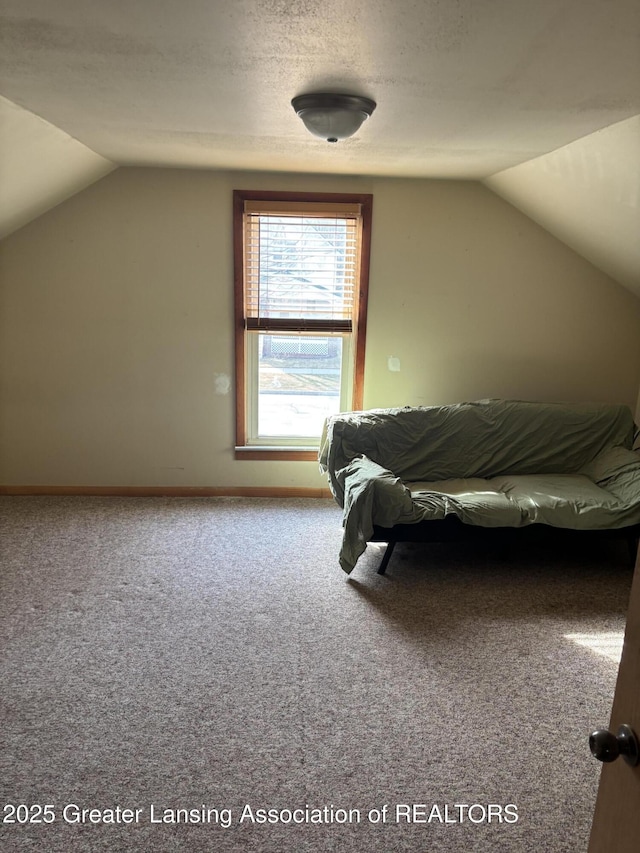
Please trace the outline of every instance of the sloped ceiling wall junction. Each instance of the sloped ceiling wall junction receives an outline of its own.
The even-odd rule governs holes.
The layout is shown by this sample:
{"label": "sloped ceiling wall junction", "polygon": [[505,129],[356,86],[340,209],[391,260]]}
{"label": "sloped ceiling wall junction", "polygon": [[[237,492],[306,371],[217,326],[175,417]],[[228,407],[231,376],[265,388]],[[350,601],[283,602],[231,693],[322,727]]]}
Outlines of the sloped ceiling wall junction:
{"label": "sloped ceiling wall junction", "polygon": [[583,256],[597,267],[640,296],[640,116],[636,116],[599,131],[550,153],[498,173],[482,182]]}
{"label": "sloped ceiling wall junction", "polygon": [[[483,183],[614,279],[640,297],[640,116],[635,116],[592,134],[547,154],[490,176]],[[0,96],[0,177],[3,189],[0,201],[0,239],[116,169],[117,165],[97,154],[55,126]]]}
{"label": "sloped ceiling wall junction", "polygon": [[6,236],[115,169],[116,165],[93,151],[58,128],[43,119],[0,96],[0,182],[2,189],[0,196],[0,238]]}
{"label": "sloped ceiling wall junction", "polygon": [[[637,119],[640,115],[640,5],[637,0],[450,0],[308,0],[296,3],[283,0],[192,0],[186,5],[167,0],[138,0],[134,3],[105,3],[100,0],[2,0],[0,15],[0,76],[2,80],[0,166],[5,234],[116,166],[130,166],[482,181],[637,293],[640,276],[636,243],[638,172]],[[289,103],[293,95],[320,90],[361,93],[379,104],[365,130],[339,146],[328,145],[305,132]]]}

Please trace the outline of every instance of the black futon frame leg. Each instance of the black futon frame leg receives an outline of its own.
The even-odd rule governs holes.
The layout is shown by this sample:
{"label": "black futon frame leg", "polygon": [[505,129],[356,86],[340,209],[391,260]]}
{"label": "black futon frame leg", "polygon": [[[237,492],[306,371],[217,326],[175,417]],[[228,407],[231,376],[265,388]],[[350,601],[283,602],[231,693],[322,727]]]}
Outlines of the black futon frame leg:
{"label": "black futon frame leg", "polygon": [[388,542],[386,549],[379,567],[377,573],[381,575],[385,573],[387,567],[392,554],[396,544],[396,541],[393,540]]}

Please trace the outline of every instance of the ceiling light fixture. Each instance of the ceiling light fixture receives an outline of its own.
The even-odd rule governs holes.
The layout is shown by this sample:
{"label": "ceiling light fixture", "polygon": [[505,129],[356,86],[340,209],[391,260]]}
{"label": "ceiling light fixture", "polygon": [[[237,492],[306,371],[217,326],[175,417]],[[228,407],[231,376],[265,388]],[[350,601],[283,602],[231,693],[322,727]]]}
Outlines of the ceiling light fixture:
{"label": "ceiling light fixture", "polygon": [[374,111],[376,104],[373,100],[362,96],[327,93],[316,93],[296,96],[291,103],[295,111],[307,128],[313,135],[333,143],[352,136],[359,129],[362,124]]}

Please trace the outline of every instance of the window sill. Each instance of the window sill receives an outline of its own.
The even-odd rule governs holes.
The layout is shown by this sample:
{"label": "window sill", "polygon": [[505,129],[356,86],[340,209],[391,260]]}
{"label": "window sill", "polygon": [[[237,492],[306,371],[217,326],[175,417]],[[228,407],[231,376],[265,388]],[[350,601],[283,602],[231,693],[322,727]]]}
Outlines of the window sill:
{"label": "window sill", "polygon": [[279,446],[235,446],[235,459],[239,460],[268,461],[318,461],[318,448],[311,447]]}

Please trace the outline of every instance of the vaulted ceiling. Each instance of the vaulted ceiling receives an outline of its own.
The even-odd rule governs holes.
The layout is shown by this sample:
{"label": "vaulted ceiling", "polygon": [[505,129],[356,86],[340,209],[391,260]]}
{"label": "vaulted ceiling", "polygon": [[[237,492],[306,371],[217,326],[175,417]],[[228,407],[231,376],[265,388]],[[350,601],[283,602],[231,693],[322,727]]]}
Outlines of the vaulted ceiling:
{"label": "vaulted ceiling", "polygon": [[[52,0],[0,0],[0,114],[5,118],[0,152],[14,186],[23,170],[35,180],[20,133],[27,133],[36,149],[32,127],[41,147],[45,136],[79,166],[75,189],[114,168],[127,165],[266,170],[488,180],[488,185],[525,210],[530,187],[541,186],[535,175],[548,172],[545,157],[614,125],[624,129],[613,138],[615,169],[600,152],[600,168],[629,176],[620,216],[638,221],[638,172],[640,129],[633,118],[640,115],[640,3],[636,0],[315,0]],[[354,137],[335,146],[309,136],[289,104],[293,95],[320,90],[363,94],[378,102],[374,114]],[[531,214],[545,225],[545,206],[557,210],[554,194],[570,192],[565,175],[546,189],[547,201],[537,201]],[[640,292],[640,258],[637,270],[623,268],[615,277]],[[524,177],[518,168],[537,161]],[[33,114],[23,121],[16,107]]]}

